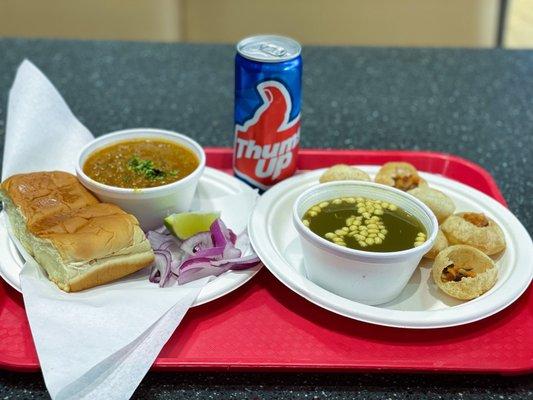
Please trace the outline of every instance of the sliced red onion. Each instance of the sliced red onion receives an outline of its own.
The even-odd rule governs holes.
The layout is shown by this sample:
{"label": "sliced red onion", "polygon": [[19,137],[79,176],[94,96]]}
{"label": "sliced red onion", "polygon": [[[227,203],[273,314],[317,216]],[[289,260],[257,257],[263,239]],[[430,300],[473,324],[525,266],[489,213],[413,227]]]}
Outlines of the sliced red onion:
{"label": "sliced red onion", "polygon": [[168,234],[170,233],[166,227],[167,226],[163,225],[161,227],[156,229],[155,232],[163,234]]}
{"label": "sliced red onion", "polygon": [[207,257],[213,260],[217,260],[229,258],[237,258],[241,256],[242,252],[238,249],[234,247],[231,243],[227,243],[225,247],[221,247],[221,246],[203,249],[197,251],[194,254],[195,257]]}
{"label": "sliced red onion", "polygon": [[182,242],[170,234],[164,227],[157,230],[148,232],[147,236],[153,248],[156,257],[148,279],[162,287],[169,283],[171,276],[177,276],[178,284],[182,284],[208,276],[218,276],[229,270],[240,270],[253,267],[260,262],[259,258],[254,254],[242,258],[242,251],[234,246],[238,239],[234,232],[227,228],[221,219],[217,219],[212,224],[209,231],[201,232]]}
{"label": "sliced red onion", "polygon": [[225,247],[229,238],[229,233],[226,227],[219,217],[212,223],[210,227],[210,231],[214,245],[218,247],[218,246]]}
{"label": "sliced red onion", "polygon": [[153,283],[158,283],[160,282],[161,274],[159,269],[155,267],[155,261],[154,259],[154,264],[152,264],[152,266],[149,277],[149,281]]}
{"label": "sliced red onion", "polygon": [[150,276],[152,278],[151,281],[155,283],[159,283],[159,286],[162,287],[167,283],[169,279],[171,274],[171,270],[172,256],[170,252],[166,250],[154,250],[155,257]]}
{"label": "sliced red onion", "polygon": [[205,266],[211,265],[211,259],[206,257],[192,257],[183,261],[180,265],[178,269],[178,275],[184,271],[188,270],[187,269],[204,267]]}
{"label": "sliced red onion", "polygon": [[237,239],[237,235],[230,229],[228,229],[221,219],[219,218],[213,222],[210,228],[210,230],[213,240],[215,246],[225,246],[229,240],[234,246]]}
{"label": "sliced red onion", "polygon": [[237,236],[232,230],[228,228],[229,233],[229,237],[232,244],[235,245],[237,241]]}
{"label": "sliced red onion", "polygon": [[181,264],[179,268],[178,281],[179,284],[190,282],[190,281],[212,275],[217,276],[221,274],[227,270],[227,266],[220,267],[216,267],[211,264],[211,260],[206,257],[193,257],[186,260]]}
{"label": "sliced red onion", "polygon": [[220,246],[219,247],[215,247],[198,250],[194,255],[197,257],[207,257],[211,259],[221,259],[225,256],[224,255],[225,248]]}
{"label": "sliced red onion", "polygon": [[242,261],[230,263],[230,269],[234,271],[245,270],[257,266],[261,261],[258,257],[257,259],[244,262]]}
{"label": "sliced red onion", "polygon": [[159,249],[163,243],[171,241],[176,239],[172,236],[167,234],[163,234],[156,231],[150,231],[147,233],[147,237],[153,249]]}
{"label": "sliced red onion", "polygon": [[199,279],[209,276],[218,276],[225,272],[229,269],[228,266],[220,267],[214,267],[208,264],[204,266],[196,268],[191,268],[185,271],[181,272],[178,278],[178,283],[183,284]]}
{"label": "sliced red onion", "polygon": [[242,253],[241,250],[238,249],[231,244],[229,242],[224,249],[223,255],[222,259],[235,259],[241,257]]}
{"label": "sliced red onion", "polygon": [[[211,265],[216,266],[222,266],[229,263],[233,264],[237,268],[241,265],[246,265],[249,267],[256,265],[260,262],[260,259],[255,254],[251,254],[251,255],[243,257],[231,259],[226,259],[211,261]],[[243,268],[239,268],[240,269],[245,269]],[[231,268],[234,269],[236,268]]]}
{"label": "sliced red onion", "polygon": [[183,259],[182,255],[177,256],[179,257],[173,257],[172,261],[171,262],[170,269],[172,273],[173,274],[177,276],[179,273],[179,268],[181,264],[182,259]]}
{"label": "sliced red onion", "polygon": [[180,260],[182,258],[181,256],[183,252],[181,251],[181,247],[182,243],[176,239],[174,238],[173,238],[168,241],[162,243],[160,247],[161,250],[168,250],[174,256],[180,256]]}
{"label": "sliced red onion", "polygon": [[209,232],[201,232],[191,237],[183,242],[181,246],[181,250],[188,254],[192,255],[198,251],[207,248],[213,248],[213,241]]}

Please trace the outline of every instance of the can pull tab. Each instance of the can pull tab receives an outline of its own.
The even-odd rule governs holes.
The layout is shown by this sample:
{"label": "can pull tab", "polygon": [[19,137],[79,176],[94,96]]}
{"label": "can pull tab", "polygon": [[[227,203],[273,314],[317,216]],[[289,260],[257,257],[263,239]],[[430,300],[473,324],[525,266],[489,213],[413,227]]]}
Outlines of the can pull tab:
{"label": "can pull tab", "polygon": [[264,53],[275,57],[281,57],[283,56],[288,52],[282,47],[271,44],[262,44],[259,46],[259,50]]}

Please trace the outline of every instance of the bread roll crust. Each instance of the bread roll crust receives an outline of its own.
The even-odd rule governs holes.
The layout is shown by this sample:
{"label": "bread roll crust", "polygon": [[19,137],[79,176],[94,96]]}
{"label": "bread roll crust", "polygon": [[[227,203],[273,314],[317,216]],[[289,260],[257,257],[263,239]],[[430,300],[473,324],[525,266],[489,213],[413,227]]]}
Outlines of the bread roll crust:
{"label": "bread roll crust", "polygon": [[75,176],[61,171],[41,172],[14,175],[3,182],[1,186],[2,190],[14,203],[26,220],[26,226],[30,233],[38,235],[39,232],[59,223],[80,209],[90,205],[100,203],[97,199],[81,185]]}
{"label": "bread roll crust", "polygon": [[147,266],[153,261],[153,252],[136,218],[113,204],[101,203],[79,183],[76,177],[65,172],[55,171],[14,175],[2,183],[1,192],[13,231],[27,250],[46,271],[49,278],[65,291],[78,291],[115,280]]}
{"label": "bread roll crust", "polygon": [[70,280],[63,290],[69,292],[75,292],[83,290],[106,283],[111,282],[136,272],[152,263],[153,259],[153,254],[147,252],[124,256],[119,256],[108,259],[88,271],[87,273]]}

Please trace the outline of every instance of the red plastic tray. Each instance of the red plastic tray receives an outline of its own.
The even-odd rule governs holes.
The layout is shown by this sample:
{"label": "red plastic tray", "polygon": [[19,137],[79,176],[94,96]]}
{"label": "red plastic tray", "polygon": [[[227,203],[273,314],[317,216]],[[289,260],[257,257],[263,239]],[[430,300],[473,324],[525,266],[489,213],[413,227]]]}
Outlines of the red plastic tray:
{"label": "red plastic tray", "polygon": [[[154,370],[286,370],[407,371],[476,372],[512,374],[533,372],[533,297],[531,288],[515,303],[503,311],[487,319],[459,327],[420,331],[381,327],[351,320],[324,310],[295,294],[278,281],[264,268],[257,276],[241,288],[223,298],[190,310],[173,336],[165,346],[153,366]],[[421,170],[441,174],[469,185],[491,196],[505,205],[505,201],[491,176],[478,165],[451,155],[430,152],[301,150],[298,161],[300,169],[315,169],[336,163],[379,164],[393,160],[409,161]],[[38,370],[39,366],[21,295],[2,281],[0,285],[0,367],[11,370],[30,371]],[[207,149],[208,166],[230,172],[231,166],[231,149]]]}

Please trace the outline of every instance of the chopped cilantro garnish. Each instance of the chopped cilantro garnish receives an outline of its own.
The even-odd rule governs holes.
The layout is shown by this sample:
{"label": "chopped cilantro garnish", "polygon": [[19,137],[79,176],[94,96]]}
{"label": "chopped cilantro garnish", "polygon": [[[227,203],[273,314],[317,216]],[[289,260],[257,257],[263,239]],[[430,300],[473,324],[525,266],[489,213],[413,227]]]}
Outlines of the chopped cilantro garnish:
{"label": "chopped cilantro garnish", "polygon": [[155,168],[153,161],[149,160],[142,159],[137,156],[133,156],[128,162],[128,167],[133,171],[139,174],[143,174],[147,178],[151,180],[162,179],[166,176],[167,173],[161,169]]}

